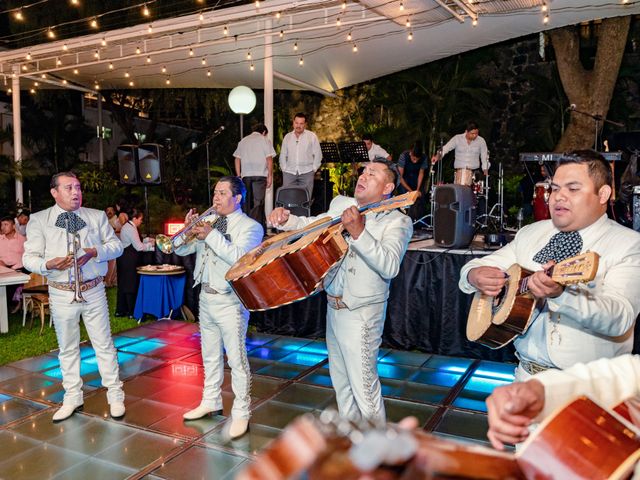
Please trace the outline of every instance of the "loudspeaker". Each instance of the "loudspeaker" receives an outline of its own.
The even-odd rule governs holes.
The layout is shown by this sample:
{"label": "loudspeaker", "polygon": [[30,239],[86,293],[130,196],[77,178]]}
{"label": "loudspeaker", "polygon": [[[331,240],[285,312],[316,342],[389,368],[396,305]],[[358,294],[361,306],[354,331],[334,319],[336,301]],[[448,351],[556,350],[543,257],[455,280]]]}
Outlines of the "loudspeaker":
{"label": "loudspeaker", "polygon": [[439,185],[435,190],[434,237],[435,243],[439,246],[449,248],[458,248],[467,247],[474,237],[476,213],[472,189],[464,185]]}
{"label": "loudspeaker", "polygon": [[118,161],[120,182],[123,184],[128,184],[135,185],[138,183],[137,164],[137,147],[133,145],[120,145],[117,149],[117,153]]}
{"label": "loudspeaker", "polygon": [[143,144],[138,147],[139,170],[140,174],[140,184],[161,184],[161,163],[163,151],[163,147],[158,144]]}

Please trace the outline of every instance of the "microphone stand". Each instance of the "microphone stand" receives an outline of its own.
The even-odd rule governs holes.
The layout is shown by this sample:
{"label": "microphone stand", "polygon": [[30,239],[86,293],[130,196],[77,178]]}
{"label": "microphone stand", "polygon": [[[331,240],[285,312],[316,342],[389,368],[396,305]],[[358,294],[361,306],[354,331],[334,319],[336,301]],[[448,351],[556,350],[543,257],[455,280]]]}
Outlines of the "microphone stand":
{"label": "microphone stand", "polygon": [[[224,128],[220,127],[222,128],[215,131],[199,144],[189,152],[185,156],[185,157],[197,150],[204,145],[206,148],[206,158],[207,180],[207,191],[208,193],[207,202],[210,202],[212,198],[211,191],[211,185],[210,162],[210,153],[209,146],[211,141],[212,141],[224,131]],[[233,172],[231,168],[228,164],[226,158],[224,163],[227,163],[227,167]]]}
{"label": "microphone stand", "polygon": [[570,111],[592,118],[595,122],[595,133],[594,135],[595,139],[594,144],[594,148],[596,151],[600,151],[599,144],[599,134],[600,122],[607,123],[620,127],[624,127],[626,124],[622,123],[609,120],[598,114],[594,114],[587,112],[581,111],[571,107]]}

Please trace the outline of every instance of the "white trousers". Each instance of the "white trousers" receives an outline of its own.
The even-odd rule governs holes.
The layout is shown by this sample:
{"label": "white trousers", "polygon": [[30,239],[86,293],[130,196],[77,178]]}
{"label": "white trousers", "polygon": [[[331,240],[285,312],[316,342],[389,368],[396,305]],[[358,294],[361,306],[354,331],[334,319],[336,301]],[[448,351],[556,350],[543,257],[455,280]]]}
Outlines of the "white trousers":
{"label": "white trousers", "polygon": [[119,376],[119,369],[117,355],[113,342],[110,329],[110,320],[104,284],[101,283],[95,287],[81,294],[87,303],[71,303],[74,292],[66,291],[49,287],[50,309],[59,346],[59,359],[62,376],[62,382],[65,392],[63,404],[76,406],[83,404],[82,380],[80,373],[80,331],[79,322],[81,315],[95,353],[98,367],[102,380],[102,385],[107,388],[107,399],[109,403],[124,402],[124,394]]}
{"label": "white trousers", "polygon": [[234,293],[220,294],[209,294],[203,290],[200,295],[200,325],[202,354],[205,374],[203,391],[202,406],[213,410],[220,410],[223,406],[221,392],[221,387],[224,377],[224,362],[223,347],[226,351],[228,363],[231,369],[232,390],[235,396],[231,413],[233,418],[240,419],[249,419],[251,399],[250,397],[251,377],[245,342],[249,316],[248,312]]}
{"label": "white trousers", "polygon": [[354,310],[344,309],[335,310],[328,306],[327,311],[327,327],[326,336],[331,380],[335,391],[340,416],[356,419],[365,418],[385,421],[385,411],[377,369],[377,359],[383,331],[386,308],[386,302],[364,306]]}

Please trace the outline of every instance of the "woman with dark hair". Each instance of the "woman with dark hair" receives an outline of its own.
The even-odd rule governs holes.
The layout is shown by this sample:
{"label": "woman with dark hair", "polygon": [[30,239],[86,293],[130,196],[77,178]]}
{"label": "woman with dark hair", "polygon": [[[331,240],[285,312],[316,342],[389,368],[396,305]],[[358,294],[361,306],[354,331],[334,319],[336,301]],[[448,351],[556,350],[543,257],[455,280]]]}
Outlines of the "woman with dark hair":
{"label": "woman with dark hair", "polygon": [[128,220],[123,225],[120,234],[120,239],[124,249],[122,255],[117,258],[117,283],[118,287],[116,311],[115,316],[126,316],[133,317],[134,310],[138,286],[138,279],[137,268],[139,265],[139,252],[144,251],[152,251],[155,247],[153,243],[146,244],[141,241],[138,229],[142,223],[144,216],[142,212],[134,209],[127,214]]}

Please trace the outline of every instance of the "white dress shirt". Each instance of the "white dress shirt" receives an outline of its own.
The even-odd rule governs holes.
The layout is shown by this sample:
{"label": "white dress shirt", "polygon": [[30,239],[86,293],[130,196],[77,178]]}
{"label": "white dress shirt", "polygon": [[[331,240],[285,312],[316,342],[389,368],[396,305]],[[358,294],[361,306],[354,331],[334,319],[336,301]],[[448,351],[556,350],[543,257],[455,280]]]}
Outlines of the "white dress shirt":
{"label": "white dress shirt", "polygon": [[[566,368],[578,362],[587,362],[603,357],[612,357],[631,352],[633,347],[633,329],[636,318],[640,312],[640,234],[609,219],[605,214],[589,226],[579,231],[583,241],[582,252],[593,251],[600,255],[598,271],[594,280],[588,283],[568,286],[560,296],[547,299],[542,308],[534,313],[534,320],[525,334],[516,338],[514,344],[519,356],[523,359],[551,367]],[[505,270],[515,263],[531,271],[541,270],[541,265],[533,261],[533,256],[544,247],[552,236],[558,232],[551,220],[544,220],[522,228],[511,243],[490,255],[470,261],[461,270],[459,286],[465,293],[473,293],[476,289],[466,279],[471,268],[482,266],[495,266]]]}
{"label": "white dress shirt", "polygon": [[268,176],[267,157],[274,157],[276,153],[269,139],[258,132],[253,132],[249,135],[244,137],[238,144],[233,156],[240,159],[241,163],[241,177],[261,176],[264,177]]}
{"label": "white dress shirt", "polygon": [[120,239],[122,243],[124,249],[131,245],[138,251],[152,251],[155,249],[155,245],[152,243],[145,243],[141,241],[137,227],[130,221],[129,221],[123,225],[120,234]]}
{"label": "white dress shirt", "polygon": [[370,161],[372,161],[377,157],[381,157],[385,159],[389,158],[389,154],[385,149],[378,145],[372,142],[371,150],[370,148],[368,151],[368,156]]}
{"label": "white dress shirt", "polygon": [[280,168],[284,172],[296,175],[317,171],[321,164],[322,154],[317,136],[312,132],[305,129],[299,137],[293,131],[286,134],[283,140],[279,157]]}
{"label": "white dress shirt", "polygon": [[[27,227],[27,239],[24,245],[25,251],[23,258],[24,265],[29,271],[43,275],[56,282],[69,282],[69,272],[73,270],[46,270],[46,263],[53,258],[66,256],[69,252],[66,230],[55,225],[58,216],[66,211],[55,205],[48,209],[32,214]],[[109,223],[105,213],[99,210],[81,207],[74,212],[82,218],[87,225],[79,231],[80,243],[81,248],[95,248],[97,256],[92,258],[82,267],[83,281],[88,281],[98,276],[105,276],[108,269],[108,261],[116,258],[122,254],[123,247]]]}
{"label": "white dress shirt", "polygon": [[450,151],[455,149],[455,155],[454,168],[459,169],[459,168],[476,169],[480,168],[480,161],[482,166],[482,170],[488,170],[490,166],[488,156],[488,149],[485,141],[480,135],[469,143],[466,138],[464,133],[453,136],[445,145],[442,150],[442,156],[446,155]]}

